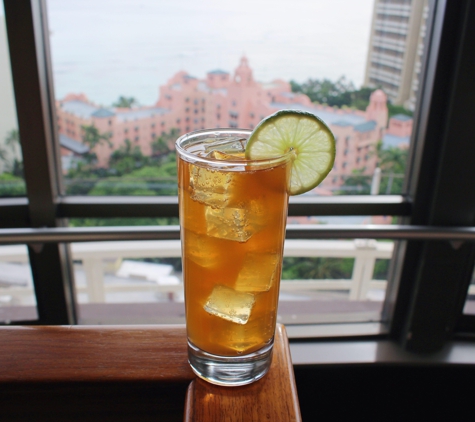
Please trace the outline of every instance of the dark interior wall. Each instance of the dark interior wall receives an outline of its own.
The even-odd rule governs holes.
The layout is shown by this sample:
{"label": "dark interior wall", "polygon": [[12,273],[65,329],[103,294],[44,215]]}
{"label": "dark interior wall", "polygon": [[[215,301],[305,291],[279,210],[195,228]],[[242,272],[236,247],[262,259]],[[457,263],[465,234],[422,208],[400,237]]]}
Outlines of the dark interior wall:
{"label": "dark interior wall", "polygon": [[473,385],[475,378],[475,366],[463,365],[437,365],[423,366],[375,364],[355,365],[298,366],[294,367],[303,421],[432,421],[468,421],[475,420],[475,390]]}
{"label": "dark interior wall", "polygon": [[[365,364],[361,365],[326,365],[294,367],[303,421],[435,421],[475,421],[474,394],[475,366],[465,365],[425,365]],[[39,384],[27,385],[15,384],[3,385],[0,389],[0,421],[6,421],[145,421],[182,421],[187,383],[165,386],[155,383],[102,383],[90,384]]]}

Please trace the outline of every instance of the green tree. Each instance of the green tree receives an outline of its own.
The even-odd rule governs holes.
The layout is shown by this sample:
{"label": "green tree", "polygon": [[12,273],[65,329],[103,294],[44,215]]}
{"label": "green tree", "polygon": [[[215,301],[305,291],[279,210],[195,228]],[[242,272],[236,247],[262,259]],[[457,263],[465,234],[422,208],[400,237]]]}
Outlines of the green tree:
{"label": "green tree", "polygon": [[[17,129],[13,129],[8,132],[5,138],[5,144],[11,151],[13,158],[13,160],[8,166],[12,175],[23,178],[23,165],[22,161],[17,159],[17,151],[20,145],[19,132]],[[0,159],[6,162],[8,155],[6,148],[0,148]]]}
{"label": "green tree", "polygon": [[377,280],[387,280],[388,276],[390,259],[376,259],[373,274],[373,278]]}
{"label": "green tree", "polygon": [[283,259],[282,279],[292,280],[293,279],[347,279],[351,278],[354,262],[354,258],[306,258],[288,257]]}
{"label": "green tree", "polygon": [[365,173],[365,168],[360,169],[353,169],[351,175],[346,177],[343,184],[340,189],[335,193],[341,195],[364,195],[370,193],[371,185],[371,181],[372,177]]}
{"label": "green tree", "polygon": [[345,76],[341,76],[335,83],[328,79],[309,79],[301,85],[292,80],[290,83],[293,92],[301,92],[307,95],[312,102],[317,102],[323,104],[327,104],[331,106],[336,106],[340,107],[344,105],[350,106],[351,100],[351,93],[355,91],[355,88],[352,82],[347,80]]}
{"label": "green tree", "polygon": [[388,117],[390,118],[395,115],[400,114],[406,115],[410,117],[414,116],[413,115],[413,112],[400,105],[394,105],[390,103],[387,104],[388,110]]}
{"label": "green tree", "polygon": [[374,88],[367,87],[363,87],[357,90],[356,90],[351,93],[351,101],[348,106],[356,108],[356,109],[364,111],[369,104],[370,95],[374,90]]}
{"label": "green tree", "polygon": [[155,192],[148,188],[146,181],[134,179],[129,176],[123,176],[121,177],[109,177],[99,180],[89,192],[88,195],[99,196],[129,196],[133,195],[138,196],[154,196]]}
{"label": "green tree", "polygon": [[148,163],[148,157],[143,155],[139,146],[132,146],[130,139],[125,139],[125,143],[111,154],[109,161],[109,172],[118,176],[130,173],[135,170],[142,167]]}
{"label": "green tree", "polygon": [[175,128],[171,128],[169,132],[161,135],[154,140],[151,145],[152,149],[152,156],[159,156],[170,153],[169,143],[174,143],[180,134],[179,129]]}
{"label": "green tree", "polygon": [[23,179],[10,173],[2,173],[0,176],[0,197],[7,197],[22,196],[26,194],[26,187]]}
{"label": "green tree", "polygon": [[[65,177],[66,183],[66,193],[75,195],[177,195],[177,179],[176,154],[168,149],[160,155],[152,156],[144,156],[139,147],[133,144],[127,138],[124,143],[110,155],[108,168],[101,168],[93,166],[95,155],[87,157],[85,161],[79,161],[75,167],[70,169]],[[100,143],[108,140],[108,135],[101,135],[96,127],[87,127],[84,132],[85,138],[84,142],[91,146],[95,146]],[[179,133],[177,129],[172,129],[170,132],[161,136],[162,142],[167,143],[175,140]]]}
{"label": "green tree", "polygon": [[382,140],[376,144],[374,152],[377,156],[377,164],[381,169],[382,176],[379,193],[382,194],[398,194],[402,193],[405,172],[408,156],[408,148],[403,148],[393,147],[383,148]]}
{"label": "green tree", "polygon": [[146,166],[131,173],[129,177],[138,180],[142,180],[146,182],[148,189],[154,192],[154,194],[168,196],[177,195],[177,169],[175,160],[168,160],[170,161],[165,161],[156,166]]}
{"label": "green tree", "polygon": [[98,128],[93,124],[91,125],[81,125],[82,133],[82,139],[85,144],[89,146],[89,152],[88,152],[82,156],[88,164],[92,164],[97,162],[97,154],[93,151],[96,146],[106,144],[112,149],[112,144],[110,140],[112,134],[108,133],[100,133]]}
{"label": "green tree", "polygon": [[[326,104],[333,106],[341,107],[345,106],[364,111],[368,106],[371,93],[380,87],[363,87],[356,89],[351,81],[349,81],[342,75],[338,80],[334,82],[328,79],[309,79],[305,82],[300,84],[292,80],[290,82],[292,92],[299,92],[305,94],[310,98],[312,102],[317,102],[321,104]],[[403,114],[412,117],[413,113],[402,106],[394,105],[388,102],[388,115],[391,117],[397,114]]]}
{"label": "green tree", "polygon": [[101,145],[105,143],[111,147],[113,146],[110,140],[111,134],[109,133],[100,133],[98,128],[93,124],[91,125],[82,125],[81,128],[83,132],[82,137],[83,142],[87,144],[91,148],[89,149],[94,149],[97,145]]}
{"label": "green tree", "polygon": [[134,106],[138,105],[137,101],[134,97],[130,97],[120,96],[116,102],[112,104],[113,107],[126,108],[131,108]]}

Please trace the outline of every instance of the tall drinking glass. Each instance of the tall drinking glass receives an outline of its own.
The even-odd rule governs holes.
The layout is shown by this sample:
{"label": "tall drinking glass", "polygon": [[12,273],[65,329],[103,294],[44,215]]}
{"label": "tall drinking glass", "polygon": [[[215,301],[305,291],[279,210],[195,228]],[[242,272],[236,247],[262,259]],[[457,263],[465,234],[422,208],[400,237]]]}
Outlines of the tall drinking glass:
{"label": "tall drinking glass", "polygon": [[176,143],[178,167],[179,201],[189,362],[194,372],[200,377],[212,383],[227,386],[237,386],[253,382],[266,375],[271,362],[277,310],[288,202],[288,192],[290,173],[290,154],[265,160],[245,160],[244,149],[251,131],[238,129],[199,130],[180,137]]}

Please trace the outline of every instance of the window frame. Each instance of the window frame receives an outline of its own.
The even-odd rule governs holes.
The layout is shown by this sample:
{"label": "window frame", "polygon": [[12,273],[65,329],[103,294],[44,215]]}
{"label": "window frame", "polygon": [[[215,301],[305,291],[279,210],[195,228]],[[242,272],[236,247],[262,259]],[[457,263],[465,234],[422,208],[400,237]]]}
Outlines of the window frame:
{"label": "window frame", "polygon": [[[312,215],[393,215],[399,217],[399,225],[392,226],[387,238],[418,240],[398,241],[388,282],[389,288],[384,306],[383,320],[390,338],[397,341],[408,350],[421,351],[438,350],[456,330],[475,331],[475,318],[461,314],[475,257],[472,210],[475,205],[475,194],[465,196],[461,194],[462,186],[455,187],[446,182],[447,178],[475,178],[475,166],[469,166],[470,158],[475,156],[475,146],[470,146],[470,133],[475,133],[475,119],[470,119],[469,98],[475,98],[475,88],[469,76],[474,69],[475,57],[470,48],[475,42],[474,32],[469,23],[475,21],[475,7],[467,0],[450,3],[446,0],[435,0],[431,2],[426,58],[416,114],[406,181],[407,195],[378,196],[292,197],[289,206],[289,216]],[[67,243],[78,230],[67,229],[67,218],[103,217],[178,217],[177,197],[80,197],[63,195],[58,137],[56,129],[55,101],[49,45],[46,0],[4,0],[6,22],[27,191],[27,198],[0,199],[0,240],[14,242],[26,228],[33,236],[45,233],[44,243],[30,243],[28,249],[34,280],[39,318],[33,324],[77,324],[77,305],[75,301],[71,254]],[[314,239],[329,237],[349,237],[348,227],[329,225],[325,229],[308,227],[288,227],[287,238],[302,236]],[[451,237],[465,242],[457,248],[450,246],[450,262],[459,268],[455,281],[447,268],[438,269],[438,289],[431,289],[431,267],[447,253],[447,239]],[[87,228],[86,235],[101,240],[115,231],[116,237],[139,240],[146,236],[147,230],[137,232],[134,237],[124,229]],[[375,226],[361,226],[350,236],[363,238],[378,235]],[[179,232],[177,226],[166,230],[154,230],[154,239],[177,238]],[[441,313],[437,307],[450,294],[453,300]],[[61,231],[65,236],[54,239],[55,231]],[[453,215],[448,211],[455,208],[460,211]],[[433,313],[439,314],[434,323]]]}

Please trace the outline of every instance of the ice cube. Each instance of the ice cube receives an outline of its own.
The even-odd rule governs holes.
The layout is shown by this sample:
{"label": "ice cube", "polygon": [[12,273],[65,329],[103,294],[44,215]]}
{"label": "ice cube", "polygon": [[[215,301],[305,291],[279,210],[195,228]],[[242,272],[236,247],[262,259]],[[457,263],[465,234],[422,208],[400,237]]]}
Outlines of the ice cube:
{"label": "ice cube", "polygon": [[233,137],[218,139],[213,139],[209,144],[205,144],[204,148],[207,153],[213,151],[218,150],[225,153],[230,153],[243,152],[245,151],[246,143],[247,142],[245,138]]}
{"label": "ice cube", "polygon": [[255,200],[251,200],[247,205],[248,211],[249,209],[248,216],[248,228],[251,232],[255,233],[263,228],[268,220],[268,214],[265,209],[263,201]]}
{"label": "ice cube", "polygon": [[243,325],[237,324],[229,324],[219,330],[212,330],[210,333],[210,341],[226,349],[240,353],[246,353],[261,348],[270,342],[274,336],[276,311],[271,310],[268,314],[250,319],[247,324]]}
{"label": "ice cube", "polygon": [[235,284],[235,291],[258,292],[268,291],[271,287],[275,280],[279,261],[278,255],[273,253],[268,253],[248,252],[245,256],[242,267]]}
{"label": "ice cube", "polygon": [[246,208],[233,208],[229,207],[225,208],[215,209],[211,207],[206,207],[205,216],[207,224],[207,235],[213,237],[240,242],[245,242],[254,234],[248,228],[248,212]]}
{"label": "ice cube", "polygon": [[212,330],[210,333],[210,341],[215,344],[219,345],[226,350],[241,353],[247,353],[251,350],[259,349],[272,339],[274,332],[274,318],[275,313],[271,312],[269,316],[249,320],[247,324],[243,325],[239,324],[228,324],[225,328],[218,330]]}
{"label": "ice cube", "polygon": [[191,198],[196,201],[200,202],[215,208],[221,208],[226,206],[229,200],[229,192],[232,176],[230,172],[224,172],[205,168],[194,165],[190,165],[190,178]]}
{"label": "ice cube", "polygon": [[240,161],[245,160],[245,156],[244,153],[240,152],[236,153],[223,152],[219,150],[213,150],[208,156],[208,157],[219,160],[228,161]]}
{"label": "ice cube", "polygon": [[217,266],[220,261],[219,251],[216,246],[215,241],[204,234],[199,234],[189,230],[185,230],[184,238],[185,250],[185,256],[198,265],[205,268],[212,268]]}
{"label": "ice cube", "polygon": [[233,289],[222,285],[216,285],[208,299],[204,307],[205,311],[213,315],[243,326],[249,319],[255,301],[254,294],[242,292],[237,292]]}

